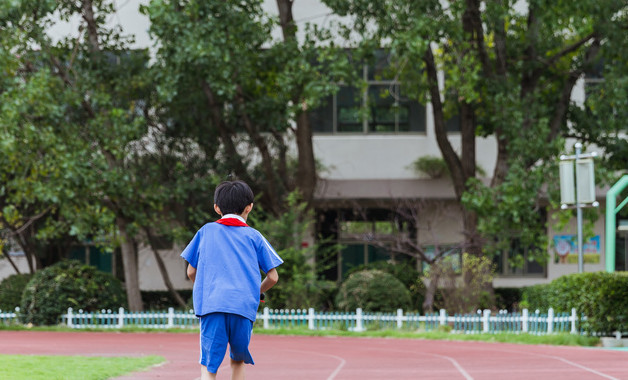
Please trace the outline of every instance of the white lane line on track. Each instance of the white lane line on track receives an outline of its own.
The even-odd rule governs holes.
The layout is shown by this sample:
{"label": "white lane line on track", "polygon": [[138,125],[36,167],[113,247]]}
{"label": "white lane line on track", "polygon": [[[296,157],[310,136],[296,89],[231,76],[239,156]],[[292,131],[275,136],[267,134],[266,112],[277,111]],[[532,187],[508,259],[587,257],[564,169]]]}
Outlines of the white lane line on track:
{"label": "white lane line on track", "polygon": [[523,351],[513,350],[498,350],[482,348],[479,350],[488,351],[492,351],[507,352],[519,354],[525,354],[555,359],[578,368],[582,369],[595,374],[602,377],[612,380],[621,380],[614,377],[595,370],[593,369],[579,364],[568,360],[562,357]]}
{"label": "white lane line on track", "polygon": [[431,355],[443,358],[451,362],[458,371],[468,380],[475,380],[469,374],[456,360],[452,358],[447,356],[429,353],[429,355]]}
{"label": "white lane line on track", "polygon": [[[458,371],[464,376],[466,380],[474,380],[472,376],[454,359],[448,356],[447,356],[436,354],[425,352],[421,352],[421,354],[424,354],[434,356],[445,359],[451,362]],[[388,349],[385,351],[388,351],[408,353],[407,351],[396,350],[392,350]]]}
{"label": "white lane line on track", "polygon": [[333,380],[344,366],[346,364],[346,360],[344,358],[337,356],[328,354],[324,354],[317,352],[313,351],[293,350],[288,350],[286,351],[306,353],[318,355],[320,356],[331,357],[340,361],[340,363],[327,379],[328,380]]}
{"label": "white lane line on track", "polygon": [[573,366],[577,367],[595,374],[602,377],[613,380],[619,380],[619,379],[603,373],[599,372],[595,370],[568,360],[561,357],[545,355],[542,355],[562,361]]}

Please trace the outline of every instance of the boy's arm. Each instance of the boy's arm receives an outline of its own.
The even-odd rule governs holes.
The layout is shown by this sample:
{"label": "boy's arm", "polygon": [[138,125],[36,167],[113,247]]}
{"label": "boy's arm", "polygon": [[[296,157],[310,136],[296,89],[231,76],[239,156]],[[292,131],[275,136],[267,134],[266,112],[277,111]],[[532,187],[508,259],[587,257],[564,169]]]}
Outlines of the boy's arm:
{"label": "boy's arm", "polygon": [[194,283],[197,270],[188,263],[187,270],[187,274],[188,278],[193,281]]}
{"label": "boy's arm", "polygon": [[263,293],[267,291],[275,285],[278,281],[278,273],[275,267],[266,273],[266,277],[264,279],[261,284],[260,293]]}

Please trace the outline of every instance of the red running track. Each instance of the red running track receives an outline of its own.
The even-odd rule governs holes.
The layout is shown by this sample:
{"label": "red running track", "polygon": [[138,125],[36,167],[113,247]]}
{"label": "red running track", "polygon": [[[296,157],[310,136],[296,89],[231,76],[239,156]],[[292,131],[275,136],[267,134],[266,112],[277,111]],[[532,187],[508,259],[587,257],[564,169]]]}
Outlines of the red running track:
{"label": "red running track", "polygon": [[[352,379],[489,379],[555,380],[566,379],[628,379],[628,352],[607,350],[596,348],[526,345],[478,342],[435,341],[412,339],[332,337],[298,337],[253,335],[251,350],[257,365],[247,367],[247,379],[333,380]],[[0,353],[9,354],[87,355],[94,356],[127,356],[160,355],[166,358],[167,362],[146,372],[133,373],[120,379],[197,379],[201,375],[198,363],[198,335],[189,333],[121,333],[0,331]],[[228,357],[218,372],[218,379],[229,379]]]}

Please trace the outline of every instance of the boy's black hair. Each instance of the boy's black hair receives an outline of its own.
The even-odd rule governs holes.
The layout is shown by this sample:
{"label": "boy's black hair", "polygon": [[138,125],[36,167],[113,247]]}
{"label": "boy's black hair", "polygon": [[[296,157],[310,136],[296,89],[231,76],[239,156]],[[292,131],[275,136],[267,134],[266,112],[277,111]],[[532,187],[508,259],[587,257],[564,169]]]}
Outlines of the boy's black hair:
{"label": "boy's black hair", "polygon": [[219,184],[214,193],[214,202],[220,209],[223,215],[230,214],[242,214],[245,208],[245,207],[254,202],[254,195],[250,187],[245,182],[238,180],[234,181],[226,181]]}

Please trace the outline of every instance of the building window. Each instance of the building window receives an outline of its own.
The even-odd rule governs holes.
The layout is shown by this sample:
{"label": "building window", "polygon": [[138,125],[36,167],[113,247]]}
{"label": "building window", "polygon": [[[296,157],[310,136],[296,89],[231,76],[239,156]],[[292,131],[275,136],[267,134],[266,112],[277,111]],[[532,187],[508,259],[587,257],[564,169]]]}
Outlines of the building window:
{"label": "building window", "polygon": [[503,251],[495,255],[493,260],[496,266],[496,271],[497,275],[506,276],[521,276],[542,277],[546,277],[546,264],[541,264],[534,260],[530,260],[528,253],[529,249],[521,245],[518,239],[513,239],[509,251]]}
{"label": "building window", "polygon": [[[460,244],[456,245],[447,245],[439,247],[440,252],[443,253],[442,257],[440,261],[441,262],[447,258],[451,263],[453,268],[456,273],[461,273],[462,269],[462,252],[461,245]],[[429,258],[433,260],[436,254],[436,250],[434,245],[430,245],[425,247],[425,255]],[[422,273],[428,273],[430,266],[430,264],[422,260],[421,265],[421,269]]]}
{"label": "building window", "polygon": [[335,281],[342,281],[353,268],[380,261],[402,262],[411,261],[416,265],[416,260],[409,256],[399,253],[392,252],[386,247],[403,235],[416,237],[415,228],[411,221],[395,219],[395,214],[389,210],[378,208],[356,210],[348,209],[321,211],[318,217],[317,229],[323,243],[318,247],[323,248],[317,253],[316,262],[317,268],[325,279]]}
{"label": "building window", "polygon": [[397,133],[424,133],[426,129],[426,116],[425,105],[420,104],[404,95],[403,86],[394,79],[386,76],[386,70],[388,66],[388,56],[384,50],[377,50],[372,64],[360,66],[362,70],[362,78],[367,85],[363,88],[359,88],[351,86],[341,86],[335,94],[323,99],[318,108],[314,109],[309,113],[312,130],[317,133],[363,133],[374,134]]}

